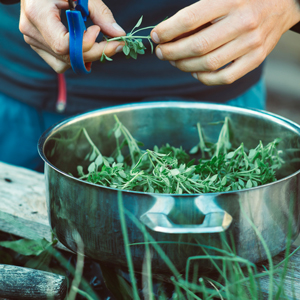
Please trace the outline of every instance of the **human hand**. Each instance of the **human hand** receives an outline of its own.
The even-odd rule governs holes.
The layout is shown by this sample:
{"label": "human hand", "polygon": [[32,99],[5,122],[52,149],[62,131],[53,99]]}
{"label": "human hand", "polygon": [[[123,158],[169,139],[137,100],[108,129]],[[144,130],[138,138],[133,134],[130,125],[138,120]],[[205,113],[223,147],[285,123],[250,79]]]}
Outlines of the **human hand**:
{"label": "human hand", "polygon": [[171,64],[185,72],[191,72],[194,77],[206,85],[219,85],[232,83],[260,65],[266,57],[273,49],[283,33],[300,21],[300,8],[295,0],[250,0],[202,0],[181,10],[173,16],[156,26],[151,33],[152,40],[159,44],[156,49],[156,55],[163,60],[169,60]]}
{"label": "human hand", "polygon": [[[62,73],[71,67],[69,53],[69,33],[66,27],[61,23],[60,14],[61,9],[69,9],[68,0],[21,0],[21,11],[19,27],[24,36],[25,41],[58,73]],[[100,30],[109,36],[114,37],[121,36],[126,34],[122,28],[117,24],[111,12],[105,4],[100,0],[89,0],[89,7],[90,17],[95,25],[88,27],[83,37],[83,58],[85,62],[90,62],[101,59],[100,58],[105,47],[106,56],[112,56],[117,52],[122,50],[123,43],[115,41],[107,44],[105,41],[99,43],[95,42]]]}

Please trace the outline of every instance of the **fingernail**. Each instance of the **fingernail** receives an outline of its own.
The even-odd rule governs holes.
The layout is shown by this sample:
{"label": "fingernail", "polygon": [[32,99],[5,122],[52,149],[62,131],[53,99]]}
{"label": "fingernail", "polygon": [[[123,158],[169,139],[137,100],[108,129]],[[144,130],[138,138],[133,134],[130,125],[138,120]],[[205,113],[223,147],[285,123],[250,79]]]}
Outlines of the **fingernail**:
{"label": "fingernail", "polygon": [[157,57],[161,60],[163,60],[163,55],[161,50],[158,46],[156,49],[156,53]]}
{"label": "fingernail", "polygon": [[176,66],[176,62],[174,61],[169,61],[171,65],[175,67]]}
{"label": "fingernail", "polygon": [[152,40],[156,43],[158,44],[159,42],[160,44],[160,40],[156,32],[153,32],[152,35]]}
{"label": "fingernail", "polygon": [[123,45],[122,47],[121,45],[117,47],[115,52],[118,53],[122,51],[123,47]]}
{"label": "fingernail", "polygon": [[223,16],[218,18],[217,18],[211,21],[212,24],[214,24],[223,19],[225,16]]}
{"label": "fingernail", "polygon": [[113,23],[112,26],[117,30],[123,32],[125,32],[123,28],[116,23]]}
{"label": "fingernail", "polygon": [[195,79],[199,80],[198,79],[197,73],[192,73],[192,75]]}

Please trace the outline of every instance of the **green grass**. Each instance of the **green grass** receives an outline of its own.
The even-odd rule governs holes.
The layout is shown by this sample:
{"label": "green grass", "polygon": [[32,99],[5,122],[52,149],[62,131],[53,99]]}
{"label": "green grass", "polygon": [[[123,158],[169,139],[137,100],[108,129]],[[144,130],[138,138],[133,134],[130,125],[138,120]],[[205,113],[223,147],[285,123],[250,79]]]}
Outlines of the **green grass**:
{"label": "green grass", "polygon": [[[285,259],[275,266],[272,257],[266,243],[258,229],[254,225],[241,206],[241,211],[243,215],[255,231],[258,238],[261,242],[266,253],[269,268],[262,272],[258,271],[256,265],[247,260],[236,255],[235,250],[230,248],[226,240],[223,241],[223,249],[217,249],[199,244],[199,246],[205,255],[189,257],[187,261],[185,274],[180,274],[173,263],[167,256],[160,245],[164,243],[163,241],[156,242],[143,225],[130,212],[123,208],[121,193],[119,193],[119,203],[121,223],[123,229],[123,233],[126,233],[124,226],[126,228],[125,215],[131,220],[143,234],[145,239],[145,243],[139,243],[151,248],[159,254],[169,268],[171,274],[170,279],[173,284],[175,293],[177,297],[173,295],[174,299],[190,300],[195,299],[266,299],[293,299],[286,296],[285,285],[285,279],[289,260],[300,248],[298,248],[290,254],[292,229],[291,231],[292,222],[289,222],[289,231],[287,239],[287,246],[285,254]],[[209,260],[215,267],[215,272],[211,278],[195,269],[191,277],[190,269],[192,261],[202,261]],[[136,276],[130,256],[130,247],[138,245],[134,243],[130,244],[128,236],[124,239],[127,258],[129,266],[128,270],[132,279]],[[267,298],[261,289],[260,279],[265,277],[269,279]],[[216,250],[220,255],[209,255],[207,248]],[[147,261],[147,266],[151,266],[151,259],[150,255],[146,255]],[[148,285],[152,287],[151,280],[151,272],[148,273]],[[152,293],[150,296],[144,295],[145,299],[153,299]],[[140,299],[138,295],[132,299]],[[221,264],[216,262],[221,261]]]}
{"label": "green grass", "polygon": [[[285,257],[281,262],[275,263],[268,248],[267,244],[259,230],[254,225],[243,209],[242,205],[240,205],[241,212],[256,233],[267,255],[267,268],[262,272],[261,268],[244,258],[238,256],[232,239],[224,234],[219,234],[223,244],[221,249],[202,244],[197,241],[193,243],[181,242],[175,243],[185,247],[198,247],[202,255],[192,256],[187,259],[186,263],[185,272],[180,272],[163,250],[162,245],[167,244],[174,244],[174,242],[156,241],[142,223],[129,211],[123,206],[122,193],[118,193],[118,204],[128,269],[131,285],[114,269],[101,266],[103,275],[108,287],[118,300],[140,300],[144,299],[151,300],[169,300],[164,288],[165,283],[161,281],[159,299],[155,295],[154,278],[151,268],[151,258],[154,252],[160,256],[169,269],[169,275],[164,275],[169,282],[168,287],[172,286],[173,292],[172,299],[189,300],[206,300],[221,299],[244,300],[266,299],[270,300],[289,299],[297,299],[295,295],[295,286],[287,286],[285,279],[293,275],[293,271],[289,269],[289,260],[299,251],[299,247],[291,253],[292,235],[292,219],[290,218]],[[55,257],[63,267],[68,269],[74,278],[69,284],[67,300],[75,300],[77,293],[89,300],[96,300],[100,299],[82,276],[84,264],[84,246],[79,234],[76,239],[78,251],[76,269],[71,265],[63,255],[51,243],[41,240],[31,241],[23,240],[1,243],[3,247],[9,248],[28,256],[37,255],[26,263],[31,267],[45,269],[44,263],[49,261],[48,257]],[[144,266],[142,274],[135,272],[133,260],[131,253],[131,247],[145,246],[145,255]],[[137,243],[132,243],[129,239],[126,219],[133,223],[144,236],[144,241]],[[208,262],[214,267],[214,273],[201,273],[201,268],[196,262],[203,263],[203,261]],[[142,295],[137,283],[142,275],[143,289]],[[290,211],[294,209],[291,204]],[[267,291],[262,287],[267,286]]]}

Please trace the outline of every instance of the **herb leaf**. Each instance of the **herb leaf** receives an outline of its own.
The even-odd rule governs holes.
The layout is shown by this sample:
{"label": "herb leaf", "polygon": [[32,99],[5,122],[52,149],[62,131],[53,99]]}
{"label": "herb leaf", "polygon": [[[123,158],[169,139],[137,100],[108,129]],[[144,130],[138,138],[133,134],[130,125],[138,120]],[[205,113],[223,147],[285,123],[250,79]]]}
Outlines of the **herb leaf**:
{"label": "herb leaf", "polygon": [[[126,58],[130,58],[137,59],[137,54],[144,54],[145,52],[146,47],[144,45],[142,41],[143,39],[147,39],[151,47],[151,53],[153,53],[154,49],[150,34],[146,35],[136,35],[137,33],[138,32],[150,29],[152,29],[156,26],[150,26],[134,30],[140,26],[143,20],[143,16],[142,15],[136,24],[129,33],[126,34],[126,36],[116,37],[112,38],[108,38],[104,35],[104,40],[106,40],[108,44],[111,41],[122,41],[126,43],[123,47],[123,52],[126,56]],[[105,62],[106,60],[110,61],[114,60],[113,59],[107,56],[106,56],[104,52],[107,45],[106,45],[104,49],[100,58],[100,62]]]}
{"label": "herb leaf", "polygon": [[130,52],[130,48],[126,45],[124,45],[123,49],[123,53],[126,55],[128,55]]}
{"label": "herb leaf", "polygon": [[[153,150],[143,150],[138,147],[142,144],[137,141],[115,115],[115,126],[110,130],[108,135],[116,139],[116,150],[108,157],[103,156],[84,128],[82,130],[91,147],[90,151],[86,156],[86,160],[91,161],[85,174],[83,166],[77,166],[78,175],[80,179],[90,182],[114,188],[152,193],[183,194],[196,194],[216,192],[224,192],[254,187],[276,181],[276,172],[284,162],[280,156],[281,151],[276,150],[280,140],[276,139],[264,146],[260,140],[256,148],[246,151],[243,143],[234,149],[230,140],[229,118],[225,118],[216,143],[207,142],[199,122],[197,126],[199,143],[190,150],[191,155],[201,151],[201,159],[196,163],[195,159],[190,160],[189,156],[182,147],[176,147],[166,144],[159,147],[154,145]],[[126,157],[124,150],[130,153]]]}
{"label": "herb leaf", "polygon": [[[137,23],[134,27],[133,29],[134,29],[140,26],[142,22],[143,18],[143,16],[141,16]],[[132,31],[133,31],[133,30],[132,29]]]}

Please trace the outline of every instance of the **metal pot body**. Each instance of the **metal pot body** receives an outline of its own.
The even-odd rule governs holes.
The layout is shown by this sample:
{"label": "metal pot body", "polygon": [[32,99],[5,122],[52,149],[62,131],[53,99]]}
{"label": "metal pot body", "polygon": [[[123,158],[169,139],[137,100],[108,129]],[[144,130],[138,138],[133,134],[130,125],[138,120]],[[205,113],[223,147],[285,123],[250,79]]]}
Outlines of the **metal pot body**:
{"label": "metal pot body", "polygon": [[[45,162],[46,193],[50,224],[60,241],[71,250],[76,251],[76,235],[80,235],[84,244],[84,254],[95,260],[126,266],[127,264],[121,225],[117,190],[88,183],[73,177],[69,173],[76,174],[76,165],[81,165],[90,148],[83,135],[77,134],[82,127],[86,128],[93,141],[104,155],[108,155],[115,149],[115,140],[107,137],[108,131],[114,126],[114,113],[138,141],[143,141],[146,149],[167,143],[176,146],[182,145],[184,149],[191,149],[198,141],[196,123],[200,122],[207,138],[212,141],[216,140],[222,125],[211,126],[210,123],[224,120],[227,115],[230,121],[232,139],[237,146],[242,142],[249,148],[255,147],[260,140],[265,144],[279,137],[286,162],[278,181],[263,186],[232,192],[195,195],[172,195],[122,191],[122,204],[126,212],[126,221],[133,263],[136,269],[141,269],[145,258],[145,232],[141,231],[141,226],[146,229],[179,271],[184,271],[188,257],[206,254],[221,255],[215,248],[227,250],[231,247],[240,256],[254,263],[264,260],[267,256],[260,238],[265,240],[271,255],[275,255],[284,249],[289,236],[293,241],[299,233],[300,214],[299,173],[299,161],[300,129],[298,125],[278,116],[263,112],[213,104],[180,102],[157,102],[122,106],[90,112],[66,120],[46,131],[39,141],[39,151]],[[152,248],[152,270],[157,273],[168,272],[169,268],[162,257]],[[197,261],[203,271],[211,268],[211,262],[205,258]]]}

